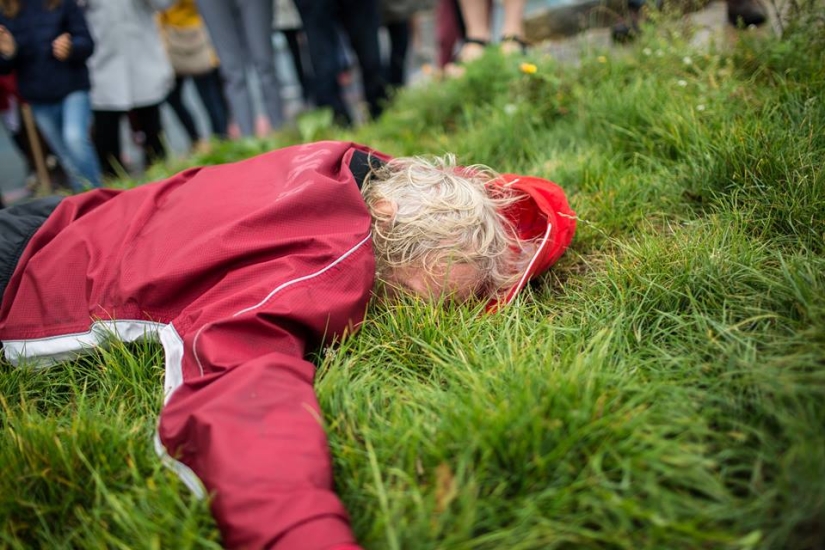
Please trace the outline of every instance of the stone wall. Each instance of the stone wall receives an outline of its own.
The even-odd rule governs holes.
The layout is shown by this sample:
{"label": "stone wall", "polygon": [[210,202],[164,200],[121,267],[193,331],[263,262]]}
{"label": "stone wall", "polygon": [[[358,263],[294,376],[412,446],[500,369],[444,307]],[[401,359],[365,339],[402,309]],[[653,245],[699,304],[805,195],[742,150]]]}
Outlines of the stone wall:
{"label": "stone wall", "polygon": [[[627,9],[626,0],[580,0],[573,3],[553,6],[535,10],[527,14],[525,21],[525,35],[528,42],[533,43],[570,36],[591,28],[611,26],[620,20]],[[687,13],[699,10],[706,6],[710,0],[679,0],[675,2],[665,2],[665,9],[670,9]]]}

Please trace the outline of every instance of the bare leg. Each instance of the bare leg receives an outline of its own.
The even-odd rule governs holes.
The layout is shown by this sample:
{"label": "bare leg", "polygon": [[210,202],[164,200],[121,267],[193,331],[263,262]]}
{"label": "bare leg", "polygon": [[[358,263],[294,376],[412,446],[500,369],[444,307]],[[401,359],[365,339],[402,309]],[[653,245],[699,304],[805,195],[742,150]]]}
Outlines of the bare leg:
{"label": "bare leg", "polygon": [[458,57],[460,62],[467,62],[475,60],[482,56],[484,49],[483,42],[489,42],[491,37],[490,22],[490,5],[488,0],[459,0],[466,31],[465,35],[467,39],[475,40],[480,42],[466,42],[462,47]]}
{"label": "bare leg", "polygon": [[483,40],[489,40],[491,36],[490,31],[490,8],[488,0],[459,0],[466,31],[466,36],[471,38]]}
{"label": "bare leg", "polygon": [[502,36],[503,40],[501,46],[503,52],[507,54],[520,52],[523,48],[524,30],[524,11],[527,0],[504,0],[503,4],[504,8],[504,19],[502,29]]}

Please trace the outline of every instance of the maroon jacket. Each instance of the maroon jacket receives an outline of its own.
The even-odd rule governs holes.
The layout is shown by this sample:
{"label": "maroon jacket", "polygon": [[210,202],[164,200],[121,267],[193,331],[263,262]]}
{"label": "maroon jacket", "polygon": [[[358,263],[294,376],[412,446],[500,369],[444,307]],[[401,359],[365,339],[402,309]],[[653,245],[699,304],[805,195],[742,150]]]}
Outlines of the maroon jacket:
{"label": "maroon jacket", "polygon": [[[346,512],[332,489],[330,457],[313,388],[314,365],[304,359],[306,352],[351,331],[362,321],[374,282],[375,262],[370,235],[370,216],[358,189],[371,165],[389,157],[352,143],[324,142],[283,149],[233,164],[191,169],[166,180],[127,191],[101,189],[62,199],[49,198],[0,212],[0,336],[6,356],[12,363],[60,361],[114,336],[127,342],[149,337],[160,341],[166,353],[165,404],[160,415],[155,449],[198,495],[213,494],[213,511],[228,547],[298,549],[355,548]],[[507,174],[494,185],[508,185],[524,193],[526,198],[506,211],[520,237],[535,243],[518,284],[490,304],[491,310],[510,302],[530,278],[538,276],[563,254],[574,234],[576,218],[560,188],[548,180]]]}
{"label": "maroon jacket", "polygon": [[159,418],[156,446],[160,455],[198,494],[213,493],[213,511],[228,548],[326,549],[354,544],[345,509],[333,491],[329,451],[313,389],[314,365],[304,359],[306,352],[350,331],[362,321],[374,281],[375,264],[370,235],[370,217],[358,187],[366,171],[367,148],[348,143],[325,142],[286,148],[233,164],[191,169],[166,180],[125,191],[101,189],[62,199],[20,252],[0,303],[0,336],[6,356],[12,363],[62,360],[113,335],[127,342],[146,337],[160,339],[166,354],[165,404]]}

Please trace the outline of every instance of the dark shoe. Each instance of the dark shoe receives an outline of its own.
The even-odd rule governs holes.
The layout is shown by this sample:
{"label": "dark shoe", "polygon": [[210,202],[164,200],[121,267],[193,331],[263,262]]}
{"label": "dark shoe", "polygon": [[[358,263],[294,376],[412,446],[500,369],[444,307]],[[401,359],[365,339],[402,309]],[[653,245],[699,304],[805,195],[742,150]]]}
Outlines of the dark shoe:
{"label": "dark shoe", "polygon": [[638,25],[635,21],[629,20],[627,21],[623,21],[615,25],[611,29],[611,37],[614,42],[622,44],[629,43],[635,40],[640,33],[640,29]]}
{"label": "dark shoe", "polygon": [[747,27],[751,25],[757,26],[763,24],[767,19],[767,14],[765,9],[758,0],[727,0],[727,14],[729,23],[737,28],[740,25]]}
{"label": "dark shoe", "polygon": [[639,24],[640,20],[640,9],[631,7],[628,12],[627,18],[614,25],[611,29],[611,37],[614,42],[623,44],[631,42],[637,38],[641,31]]}
{"label": "dark shoe", "polygon": [[464,38],[458,51],[455,55],[453,60],[444,67],[444,74],[450,78],[457,78],[463,76],[466,71],[465,64],[470,63],[479,59],[483,56],[486,48],[489,44],[487,40],[468,37]]}
{"label": "dark shoe", "polygon": [[504,54],[508,55],[516,53],[526,54],[529,44],[522,38],[515,35],[507,35],[502,37],[500,41],[501,45],[501,50]]}
{"label": "dark shoe", "polygon": [[482,57],[485,49],[489,44],[487,40],[467,37],[462,40],[462,41],[459,49],[455,56],[456,63],[468,63],[476,60]]}

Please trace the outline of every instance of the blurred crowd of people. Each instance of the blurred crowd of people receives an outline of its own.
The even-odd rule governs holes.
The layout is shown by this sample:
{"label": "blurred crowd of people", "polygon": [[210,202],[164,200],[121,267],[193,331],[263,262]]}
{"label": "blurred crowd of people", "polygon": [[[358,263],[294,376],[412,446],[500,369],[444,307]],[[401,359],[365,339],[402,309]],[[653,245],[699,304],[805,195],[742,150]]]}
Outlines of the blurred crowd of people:
{"label": "blurred crowd of people", "polygon": [[[57,159],[68,187],[74,191],[101,186],[105,178],[122,175],[130,170],[121,141],[123,122],[128,121],[129,134],[142,152],[144,165],[163,159],[167,153],[160,107],[168,103],[195,150],[208,148],[211,140],[263,135],[282,126],[286,118],[273,42],[273,32],[284,34],[305,105],[331,108],[337,124],[351,125],[355,117],[343,94],[342,83],[354,55],[360,69],[361,85],[369,116],[379,117],[393,86],[402,86],[413,18],[416,12],[432,8],[435,0],[382,1],[374,0],[109,0],[0,0],[0,114],[25,157],[32,157],[31,135],[24,131],[27,113],[35,123],[39,142]],[[182,91],[189,80],[208,118],[208,134],[203,136]],[[378,32],[385,25],[392,49],[382,55]]]}
{"label": "blurred crowd of people", "polygon": [[[492,0],[0,0],[0,115],[24,154],[32,158],[31,135],[23,133],[25,107],[39,132],[38,143],[52,152],[63,172],[66,185],[75,191],[101,185],[105,178],[124,174],[129,168],[121,141],[123,121],[128,121],[133,141],[142,149],[144,165],[163,159],[167,150],[159,109],[166,102],[178,118],[194,150],[207,149],[212,140],[264,135],[280,127],[286,118],[273,44],[273,33],[281,33],[287,45],[305,106],[331,108],[336,124],[349,125],[356,119],[343,91],[356,60],[368,117],[379,117],[394,89],[405,85],[408,52],[417,35],[416,14],[429,9],[435,14],[435,63],[446,75],[461,75],[464,64],[480,57],[488,45],[495,41],[506,54],[525,51],[523,16],[526,0],[500,0],[504,17],[497,36],[492,36]],[[757,0],[728,0],[730,21],[760,24],[765,18]],[[190,80],[208,118],[208,135],[201,135],[182,91]],[[635,33],[642,0],[629,0],[630,19],[613,32],[622,41]],[[382,50],[379,34],[384,27],[387,46]],[[250,88],[255,81],[260,85],[257,93]]]}

